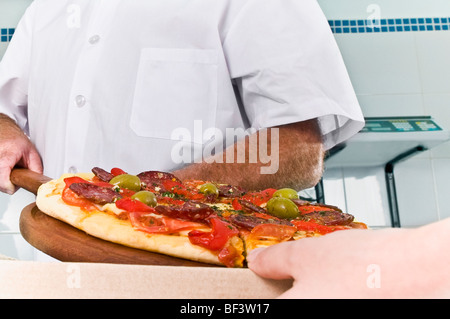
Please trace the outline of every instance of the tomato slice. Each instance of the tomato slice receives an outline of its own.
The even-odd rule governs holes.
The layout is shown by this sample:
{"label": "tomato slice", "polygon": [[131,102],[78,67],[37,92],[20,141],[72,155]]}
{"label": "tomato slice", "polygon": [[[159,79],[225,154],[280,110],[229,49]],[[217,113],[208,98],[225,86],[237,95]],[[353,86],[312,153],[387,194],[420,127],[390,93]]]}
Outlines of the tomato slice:
{"label": "tomato slice", "polygon": [[205,198],[204,194],[199,193],[198,189],[194,187],[193,187],[189,184],[186,185],[178,181],[172,180],[166,180],[162,182],[164,188],[170,192],[174,194],[179,195],[185,198],[195,200],[200,200]]}
{"label": "tomato slice", "polygon": [[163,224],[165,225],[169,232],[177,232],[185,230],[192,230],[196,228],[205,227],[205,226],[199,223],[187,221],[180,220],[166,217],[163,217],[162,220]]}
{"label": "tomato slice", "polygon": [[238,234],[238,230],[233,226],[217,217],[213,217],[209,219],[212,228],[212,232],[206,232],[198,230],[194,230],[188,233],[190,242],[195,245],[201,246],[210,250],[214,251],[218,251],[224,248],[224,247],[230,238]]}
{"label": "tomato slice", "polygon": [[182,190],[184,189],[184,186],[180,182],[168,179],[162,182],[163,186],[169,191],[174,191],[179,189]]}
{"label": "tomato slice", "polygon": [[82,178],[77,176],[72,176],[74,177],[69,177],[64,179],[65,187],[61,195],[64,202],[69,205],[73,206],[77,206],[86,211],[92,211],[98,208],[89,200],[79,196],[75,193],[69,188],[71,184],[78,183],[91,183],[99,186],[106,187],[111,187],[111,184],[107,183],[101,181],[93,183]]}
{"label": "tomato slice", "polygon": [[234,198],[232,201],[232,205],[234,210],[241,210],[243,209],[242,206],[237,198]]}
{"label": "tomato slice", "polygon": [[62,200],[67,204],[72,206],[76,206],[86,211],[92,211],[97,209],[97,208],[92,202],[87,199],[83,198],[80,197],[69,188],[65,187],[62,193]]}
{"label": "tomato slice", "polygon": [[297,228],[293,226],[286,225],[272,224],[262,224],[253,228],[249,236],[253,240],[257,240],[269,237],[273,238],[279,241],[285,241],[291,239],[294,234],[297,230]]}
{"label": "tomato slice", "polygon": [[126,174],[126,172],[119,168],[116,167],[111,169],[111,174],[115,176]]}
{"label": "tomato slice", "polygon": [[148,213],[153,213],[159,215],[155,208],[149,206],[139,201],[128,198],[124,198],[116,201],[116,206],[120,209],[122,209],[128,212],[131,223],[137,229],[149,233],[173,233],[185,230],[190,230],[201,227],[205,227],[202,224],[194,222],[181,220],[164,216],[160,217],[153,216]]}
{"label": "tomato slice", "polygon": [[174,219],[166,217],[157,217],[148,213],[144,212],[129,212],[129,218],[134,228],[141,231],[152,234],[166,234],[179,232],[185,230],[190,230],[201,227],[205,227],[203,225],[198,223],[179,220]]}
{"label": "tomato slice", "polygon": [[194,190],[198,188],[199,186],[204,184],[205,182],[206,181],[196,180],[184,180],[183,183],[184,187],[189,190]]}
{"label": "tomato slice", "polygon": [[351,227],[345,226],[329,226],[321,225],[311,221],[310,221],[291,220],[291,223],[295,225],[299,231],[311,231],[324,235],[339,230],[349,229]]}
{"label": "tomato slice", "polygon": [[138,230],[148,233],[167,233],[167,229],[166,228],[162,223],[162,222],[155,218],[144,214],[140,212],[129,212],[129,219],[133,227]]}
{"label": "tomato slice", "polygon": [[101,181],[99,180],[93,181],[89,181],[77,176],[72,176],[74,177],[69,177],[64,179],[64,180],[66,187],[66,188],[75,183],[87,183],[94,184],[98,186],[105,187],[112,187],[112,185],[106,182]]}
{"label": "tomato slice", "polygon": [[273,195],[277,190],[275,189],[270,188],[259,192],[253,192],[245,194],[241,199],[247,200],[255,205],[259,206],[267,202]]}
{"label": "tomato slice", "polygon": [[152,212],[156,213],[155,209],[154,208],[147,205],[138,200],[134,200],[130,198],[124,198],[117,200],[116,203],[117,208],[122,209],[128,212]]}
{"label": "tomato slice", "polygon": [[172,198],[170,197],[164,196],[157,199],[159,205],[160,204],[165,204],[173,206],[173,205],[177,206],[181,206],[181,205],[185,204],[185,201],[177,199]]}
{"label": "tomato slice", "polygon": [[135,191],[124,188],[120,188],[119,190],[119,194],[124,198],[129,198],[133,196],[136,192]]}

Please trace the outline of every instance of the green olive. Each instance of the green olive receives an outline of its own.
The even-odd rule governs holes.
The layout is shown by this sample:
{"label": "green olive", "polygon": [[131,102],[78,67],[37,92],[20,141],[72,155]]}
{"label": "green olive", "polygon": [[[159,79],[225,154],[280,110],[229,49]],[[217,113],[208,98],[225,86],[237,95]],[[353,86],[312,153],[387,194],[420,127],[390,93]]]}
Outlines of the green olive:
{"label": "green olive", "polygon": [[299,196],[297,191],[293,189],[289,188],[284,188],[277,190],[273,195],[273,197],[281,197],[289,199],[299,199]]}
{"label": "green olive", "polygon": [[297,205],[289,199],[282,197],[272,197],[267,203],[267,209],[268,213],[272,215],[280,218],[289,219],[293,219],[299,216],[299,211]]}
{"label": "green olive", "polygon": [[122,174],[116,176],[110,180],[110,183],[116,186],[134,191],[140,191],[141,187],[141,183],[139,177],[138,177],[134,175],[126,174]]}
{"label": "green olive", "polygon": [[149,191],[140,191],[136,193],[131,197],[131,198],[139,201],[149,206],[154,207],[157,205],[157,200],[155,194]]}
{"label": "green olive", "polygon": [[199,189],[200,193],[204,193],[202,194],[208,195],[212,194],[217,196],[219,195],[219,191],[216,185],[215,185],[211,183],[206,183],[202,185],[201,185]]}

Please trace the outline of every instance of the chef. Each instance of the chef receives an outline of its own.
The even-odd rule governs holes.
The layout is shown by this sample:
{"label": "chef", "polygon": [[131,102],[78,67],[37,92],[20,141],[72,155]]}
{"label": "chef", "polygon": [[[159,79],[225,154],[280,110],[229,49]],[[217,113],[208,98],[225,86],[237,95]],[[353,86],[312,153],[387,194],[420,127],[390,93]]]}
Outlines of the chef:
{"label": "chef", "polygon": [[[235,184],[251,189],[274,187],[292,187],[300,190],[315,185],[322,175],[324,151],[349,138],[363,127],[363,117],[340,54],[326,19],[315,0],[182,0],[160,1],[134,0],[35,0],[22,18],[0,66],[0,190],[11,194],[16,190],[9,180],[10,171],[16,164],[55,178],[66,172],[86,172],[96,165],[105,168],[120,167],[132,174],[147,170],[173,171],[179,177],[205,179]],[[248,133],[242,138],[226,138],[229,129],[240,129]]]}

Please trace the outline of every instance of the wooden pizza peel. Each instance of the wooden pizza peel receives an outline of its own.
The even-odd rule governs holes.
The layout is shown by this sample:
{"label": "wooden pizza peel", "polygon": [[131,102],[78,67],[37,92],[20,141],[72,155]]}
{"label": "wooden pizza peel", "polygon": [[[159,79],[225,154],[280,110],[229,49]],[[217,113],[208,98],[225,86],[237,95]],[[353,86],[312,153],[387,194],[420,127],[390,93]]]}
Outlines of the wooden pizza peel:
{"label": "wooden pizza peel", "polygon": [[[19,223],[21,233],[25,240],[33,246],[43,252],[63,262],[83,262],[150,265],[173,266],[219,267],[218,266],[197,262],[132,248],[99,239],[77,229],[66,223],[45,214],[34,203],[27,206],[22,210]],[[17,186],[25,189],[36,195],[39,187],[52,179],[27,169],[17,168],[12,171],[10,178],[11,182]]]}

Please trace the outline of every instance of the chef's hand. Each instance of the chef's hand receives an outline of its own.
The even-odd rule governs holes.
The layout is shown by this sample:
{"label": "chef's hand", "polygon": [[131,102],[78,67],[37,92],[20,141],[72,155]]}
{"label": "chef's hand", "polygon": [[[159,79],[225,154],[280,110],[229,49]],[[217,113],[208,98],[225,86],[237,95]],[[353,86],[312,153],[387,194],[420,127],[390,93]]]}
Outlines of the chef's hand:
{"label": "chef's hand", "polygon": [[448,263],[450,259],[448,249],[450,218],[445,221],[416,229],[351,230],[340,231],[321,237],[309,238],[283,243],[266,248],[256,249],[248,255],[248,267],[262,277],[274,279],[294,279],[293,287],[280,296],[280,298],[434,298],[448,298],[450,294],[450,277],[443,275],[448,273]]}
{"label": "chef's hand", "polygon": [[25,168],[27,168],[38,173],[42,173],[43,171],[41,159],[39,154],[34,146],[29,139],[24,133],[16,124],[15,122],[5,115],[0,114],[0,191],[10,194],[12,194],[18,189],[10,182],[10,175],[11,171],[16,165]]}

